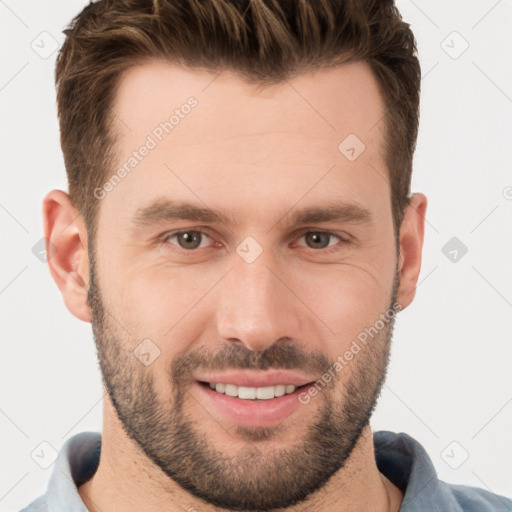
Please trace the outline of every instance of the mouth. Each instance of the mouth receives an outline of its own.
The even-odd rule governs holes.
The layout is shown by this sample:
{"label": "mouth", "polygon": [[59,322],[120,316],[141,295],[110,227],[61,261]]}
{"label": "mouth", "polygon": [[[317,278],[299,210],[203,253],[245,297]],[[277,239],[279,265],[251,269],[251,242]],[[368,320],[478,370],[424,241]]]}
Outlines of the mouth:
{"label": "mouth", "polygon": [[[254,428],[262,428],[275,426],[280,424],[290,416],[296,414],[305,414],[308,408],[302,406],[299,395],[313,383],[306,384],[299,386],[278,384],[274,386],[256,387],[239,386],[224,383],[224,390],[219,384],[196,380],[192,389],[198,400],[206,411],[213,415],[219,422]],[[263,396],[268,398],[257,398]]]}
{"label": "mouth", "polygon": [[258,387],[238,386],[234,384],[198,381],[200,385],[210,389],[217,393],[231,397],[249,401],[262,402],[275,399],[287,395],[291,395],[297,391],[301,391],[311,385],[312,382],[299,386],[288,384],[279,384],[272,386]]}
{"label": "mouth", "polygon": [[299,392],[311,385],[312,382],[300,386],[280,384],[274,386],[256,387],[238,386],[234,384],[214,383],[198,381],[200,385],[211,389],[217,393],[244,400],[260,402],[270,400],[294,393],[299,390]]}
{"label": "mouth", "polygon": [[281,423],[289,417],[294,417],[301,414],[311,413],[312,409],[303,407],[304,403],[301,398],[304,392],[316,382],[317,378],[300,371],[292,371],[281,369],[261,371],[250,369],[248,370],[232,370],[221,372],[206,372],[194,375],[191,390],[204,410],[208,411],[219,423],[233,424],[255,428],[262,427],[271,427]]}

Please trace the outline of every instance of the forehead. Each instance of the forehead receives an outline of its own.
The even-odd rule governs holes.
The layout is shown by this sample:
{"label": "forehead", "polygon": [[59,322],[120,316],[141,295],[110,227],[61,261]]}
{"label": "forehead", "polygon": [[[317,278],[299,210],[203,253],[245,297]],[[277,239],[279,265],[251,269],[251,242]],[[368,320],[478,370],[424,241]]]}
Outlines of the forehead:
{"label": "forehead", "polygon": [[121,124],[125,122],[123,135],[128,143],[134,127],[138,131],[150,133],[156,124],[169,119],[170,115],[191,97],[196,97],[200,107],[181,129],[173,131],[173,138],[184,142],[191,140],[207,143],[215,142],[230,130],[247,132],[259,130],[258,135],[272,131],[272,122],[279,121],[277,128],[310,136],[332,137],[335,141],[352,132],[369,145],[378,142],[384,108],[377,82],[368,64],[361,62],[348,63],[335,68],[304,73],[282,83],[265,87],[248,83],[233,71],[223,70],[217,73],[198,69],[189,69],[159,60],[151,60],[128,69],[122,76],[113,106]]}
{"label": "forehead", "polygon": [[[315,195],[335,201],[336,188],[345,187],[363,205],[366,193],[389,186],[382,150],[384,107],[376,79],[368,65],[362,62],[350,63],[331,69],[305,73],[279,84],[263,87],[248,83],[235,73],[225,70],[217,74],[208,71],[184,68],[162,61],[149,61],[129,69],[122,77],[113,106],[118,155],[113,172],[124,166],[126,176],[109,196],[108,203],[131,203],[135,210],[148,195],[173,195],[183,191],[182,199],[213,198],[218,191],[224,191],[222,199],[237,198],[239,203],[248,197],[248,190],[270,207],[273,197],[278,204],[286,197],[297,200],[310,187],[308,197],[314,202]],[[143,146],[150,146],[142,158],[132,156]],[[274,194],[267,194],[270,186]],[[314,186],[321,179],[321,186]]]}

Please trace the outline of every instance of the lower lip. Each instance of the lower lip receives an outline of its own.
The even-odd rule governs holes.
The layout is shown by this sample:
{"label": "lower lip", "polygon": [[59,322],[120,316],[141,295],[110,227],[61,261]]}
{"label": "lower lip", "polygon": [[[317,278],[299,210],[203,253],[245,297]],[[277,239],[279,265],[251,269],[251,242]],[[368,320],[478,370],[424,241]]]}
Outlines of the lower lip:
{"label": "lower lip", "polygon": [[276,425],[280,423],[301,406],[301,404],[298,398],[300,393],[304,392],[306,386],[299,387],[292,393],[268,400],[248,400],[230,396],[217,392],[206,385],[195,382],[195,386],[204,398],[201,403],[206,405],[208,409],[212,408],[228,421],[250,427],[266,427]]}

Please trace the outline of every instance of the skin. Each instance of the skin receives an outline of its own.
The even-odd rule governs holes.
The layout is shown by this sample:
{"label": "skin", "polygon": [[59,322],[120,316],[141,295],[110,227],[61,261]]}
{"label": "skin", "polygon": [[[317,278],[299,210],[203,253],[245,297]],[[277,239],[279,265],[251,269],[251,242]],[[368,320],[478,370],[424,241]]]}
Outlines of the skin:
{"label": "skin", "polygon": [[[205,71],[183,69],[155,60],[133,68],[123,77],[114,106],[119,153],[114,171],[143,143],[149,133],[192,95],[199,103],[100,203],[92,287],[88,234],[82,219],[64,191],[52,190],[44,199],[45,234],[57,248],[48,265],[70,312],[81,320],[92,323],[103,372],[112,385],[105,399],[101,460],[96,474],[78,490],[90,511],[111,510],[224,510],[214,498],[213,487],[220,493],[238,473],[261,487],[287,483],[282,471],[274,471],[285,454],[296,453],[295,478],[308,469],[305,448],[324,449],[334,471],[298,503],[284,504],[282,509],[317,511],[386,511],[399,509],[403,494],[377,470],[371,428],[364,421],[351,446],[340,446],[346,458],[325,447],[330,425],[333,433],[352,432],[344,409],[360,389],[363,413],[371,413],[386,370],[392,325],[384,329],[307,405],[301,406],[274,429],[248,429],[227,421],[209,408],[192,384],[191,369],[186,363],[203,365],[203,369],[235,367],[250,360],[262,369],[263,354],[276,358],[286,346],[297,359],[293,369],[318,379],[322,363],[332,363],[396,301],[403,310],[412,302],[421,266],[426,196],[413,193],[399,232],[400,253],[396,251],[389,186],[382,150],[383,138],[381,118],[384,108],[375,79],[366,63],[354,63],[315,73],[304,73],[284,83],[261,90],[226,70],[216,77]],[[184,427],[175,431],[156,430],[143,439],[147,424],[170,428],[174,417],[189,420],[188,431],[205,440],[206,477],[211,500],[171,478],[148,454],[149,445],[163,432],[158,452],[165,454]],[[131,223],[136,211],[156,198],[173,198],[231,214],[232,222],[161,221],[140,228]],[[290,213],[308,206],[322,207],[329,202],[355,202],[371,212],[371,223],[331,221],[297,226],[285,225]],[[182,230],[201,231],[207,235],[195,251],[180,248],[177,237],[163,240],[162,235]],[[141,340],[149,338],[160,350],[160,356],[149,366],[142,365],[132,354]],[[367,146],[353,163],[340,153],[337,146],[352,132]],[[235,250],[248,235],[254,238],[264,251],[249,265]],[[150,399],[136,403],[146,413],[160,411],[161,417],[138,415],[130,401],[145,382]],[[346,240],[333,237],[319,248],[305,233],[332,231]],[[217,465],[219,453],[231,461],[227,468]],[[270,486],[266,500],[273,498]]]}

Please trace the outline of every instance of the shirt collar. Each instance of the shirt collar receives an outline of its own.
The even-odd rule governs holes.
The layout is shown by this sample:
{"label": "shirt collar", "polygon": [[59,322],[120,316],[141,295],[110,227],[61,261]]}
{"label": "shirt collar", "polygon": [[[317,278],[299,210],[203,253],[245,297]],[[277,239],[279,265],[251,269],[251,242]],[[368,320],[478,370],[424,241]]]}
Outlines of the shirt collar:
{"label": "shirt collar", "polygon": [[88,512],[78,492],[78,487],[91,478],[98,467],[101,447],[101,434],[97,432],[82,432],[67,440],[61,449],[57,458],[48,484],[47,497],[48,512],[59,512],[64,510],[72,512]]}

